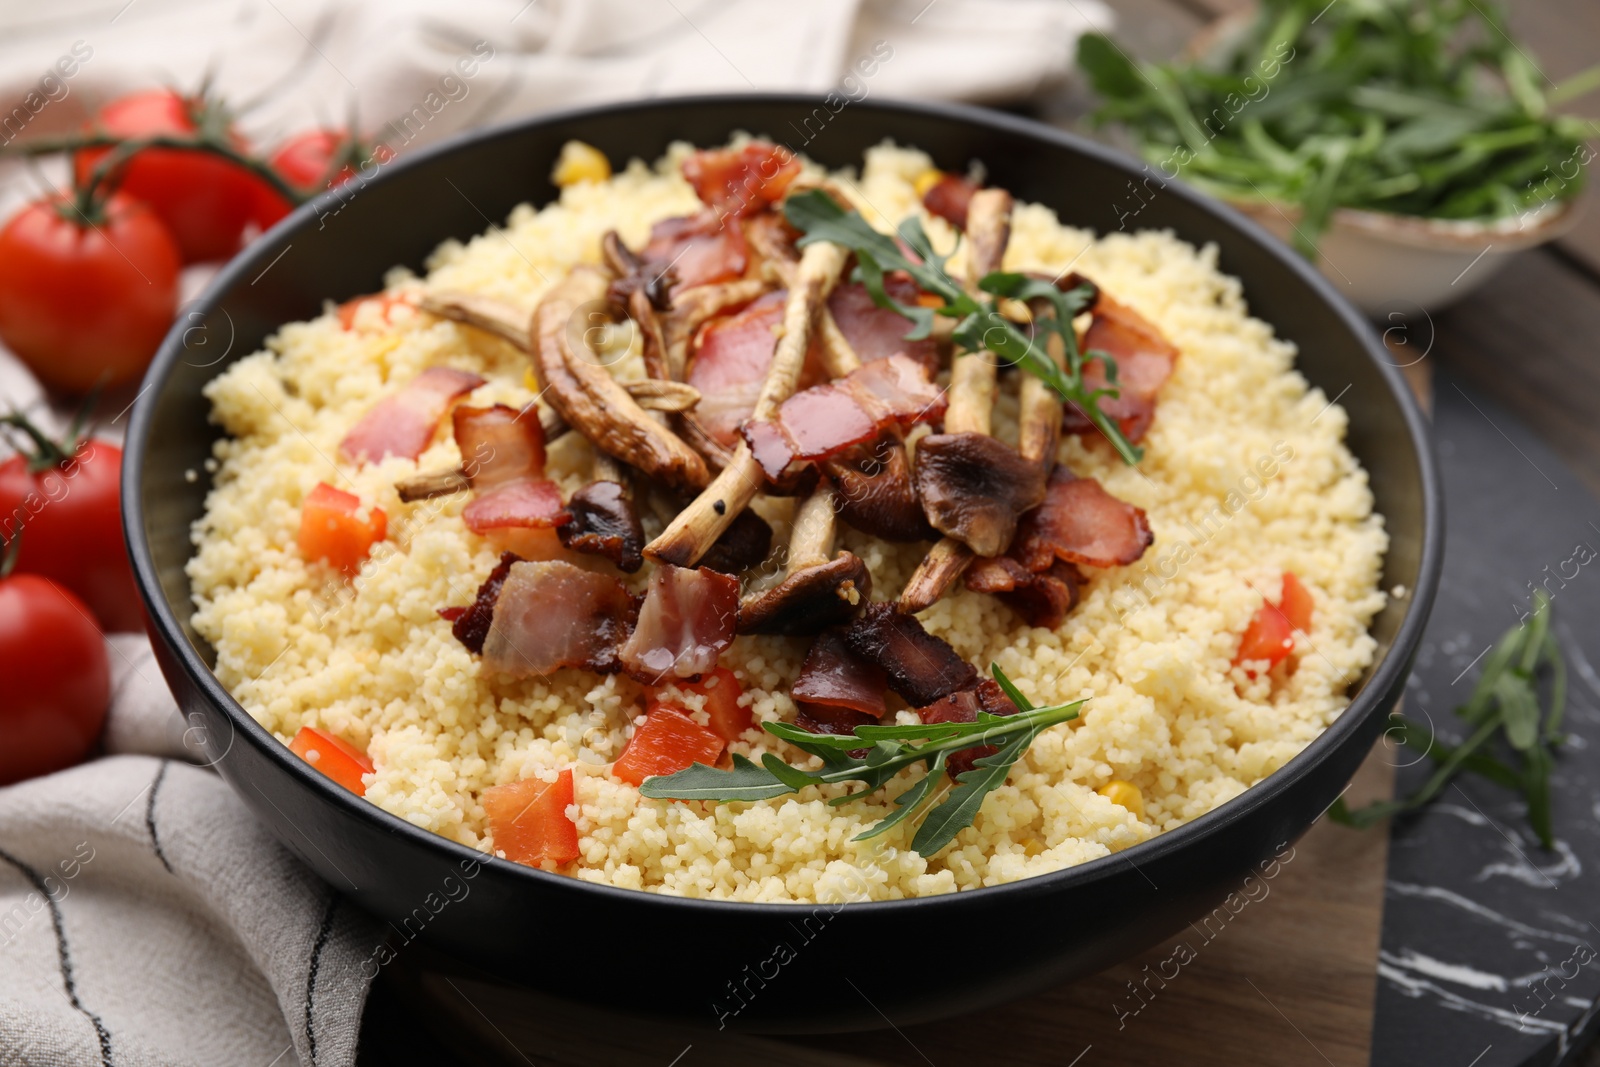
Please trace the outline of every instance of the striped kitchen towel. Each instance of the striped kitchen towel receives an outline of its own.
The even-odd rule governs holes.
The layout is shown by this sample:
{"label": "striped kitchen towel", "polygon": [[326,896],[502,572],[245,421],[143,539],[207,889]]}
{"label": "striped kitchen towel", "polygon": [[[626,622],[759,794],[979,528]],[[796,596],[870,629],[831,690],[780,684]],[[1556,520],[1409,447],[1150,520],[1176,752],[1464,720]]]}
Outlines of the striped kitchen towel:
{"label": "striped kitchen towel", "polygon": [[0,790],[0,1063],[43,1067],[216,1065],[345,1067],[353,1064],[368,985],[362,966],[382,939],[379,927],[309,872],[276,841],[214,772],[181,761],[122,754]]}

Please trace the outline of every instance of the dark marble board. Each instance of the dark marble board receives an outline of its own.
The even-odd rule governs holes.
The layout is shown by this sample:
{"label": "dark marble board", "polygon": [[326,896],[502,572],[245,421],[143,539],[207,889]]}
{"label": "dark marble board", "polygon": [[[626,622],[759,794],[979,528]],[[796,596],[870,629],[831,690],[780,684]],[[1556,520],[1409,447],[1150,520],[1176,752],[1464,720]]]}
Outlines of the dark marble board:
{"label": "dark marble board", "polygon": [[[1488,398],[1437,369],[1434,381],[1434,429],[1446,485],[1447,544],[1442,587],[1405,696],[1405,711],[1455,742],[1463,735],[1453,709],[1470,693],[1480,654],[1528,609],[1532,582],[1552,591],[1555,624],[1570,673],[1566,723],[1569,740],[1552,779],[1556,849],[1544,852],[1527,826],[1521,798],[1482,780],[1464,776],[1425,811],[1392,827],[1371,1067],[1527,1067],[1572,1063],[1593,1033],[1600,1008],[1600,503],[1532,432]],[[1397,796],[1416,790],[1433,765],[1406,749],[1397,749]]]}

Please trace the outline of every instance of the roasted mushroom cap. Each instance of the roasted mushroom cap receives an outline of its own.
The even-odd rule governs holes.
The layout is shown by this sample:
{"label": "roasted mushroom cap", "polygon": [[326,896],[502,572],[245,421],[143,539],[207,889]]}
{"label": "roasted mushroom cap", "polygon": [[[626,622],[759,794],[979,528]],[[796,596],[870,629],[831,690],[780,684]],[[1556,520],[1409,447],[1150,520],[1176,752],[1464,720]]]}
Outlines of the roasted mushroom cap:
{"label": "roasted mushroom cap", "polygon": [[727,574],[740,574],[766,560],[771,551],[773,531],[770,525],[755,512],[747,510],[741,513],[718,538],[700,560],[698,565]]}
{"label": "roasted mushroom cap", "polygon": [[591,483],[575,492],[566,506],[572,520],[557,528],[562,545],[574,551],[602,556],[627,573],[636,572],[642,565],[643,527],[625,488],[616,481],[604,480]]}
{"label": "roasted mushroom cap", "polygon": [[851,552],[841,551],[830,561],[795,570],[775,587],[749,597],[740,607],[739,630],[743,633],[794,635],[813,634],[849,620],[870,597],[871,579],[865,564]]}
{"label": "roasted mushroom cap", "polygon": [[934,539],[938,534],[928,523],[918,498],[904,444],[896,433],[886,432],[874,442],[853,448],[822,463],[824,471],[835,487],[839,518],[858,530],[894,543]]}
{"label": "roasted mushroom cap", "polygon": [[917,619],[896,610],[888,603],[869,604],[845,632],[845,639],[852,652],[884,669],[893,690],[914,707],[927,706],[958,690],[972,686],[978,679],[976,670],[958,655],[947,642],[927,632]]}
{"label": "roasted mushroom cap", "polygon": [[982,433],[931,434],[918,443],[915,476],[916,488],[929,522],[939,531],[968,545],[978,556],[994,556],[1004,551],[1012,539],[1019,516],[1044,500],[1046,479],[1038,464],[1028,461],[1007,444]]}

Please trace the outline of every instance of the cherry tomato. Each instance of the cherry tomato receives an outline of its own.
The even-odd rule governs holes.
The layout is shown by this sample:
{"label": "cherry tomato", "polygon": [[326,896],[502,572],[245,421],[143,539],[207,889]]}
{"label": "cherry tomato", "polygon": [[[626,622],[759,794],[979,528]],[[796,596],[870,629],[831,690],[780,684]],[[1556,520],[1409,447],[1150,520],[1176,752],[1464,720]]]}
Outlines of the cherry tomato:
{"label": "cherry tomato", "polygon": [[[306,194],[314,194],[350,180],[356,175],[358,166],[366,165],[369,160],[382,164],[393,158],[393,152],[384,145],[369,147],[352,142],[349,132],[329,129],[315,129],[300,133],[282,144],[270,158],[270,165],[287,183]],[[261,182],[261,193],[255,221],[264,231],[290,212],[293,206],[278,193]],[[347,162],[329,179],[334,160],[340,156],[356,158],[355,164]]]}
{"label": "cherry tomato", "polygon": [[[127,162],[119,188],[149,205],[170,228],[186,263],[230,258],[240,246],[244,230],[256,213],[260,180],[246,170],[221,157],[196,150],[146,149]],[[235,149],[248,152],[248,144],[216,110],[216,104],[189,98],[166,88],[134,93],[112,101],[100,110],[90,130],[124,138],[192,135],[203,126],[221,125],[221,135]],[[74,161],[78,185],[84,185],[95,167],[111,148],[80,149]]]}
{"label": "cherry tomato", "polygon": [[135,380],[142,374],[175,316],[178,299],[179,252],[164,224],[145,206],[119,192],[105,203],[99,219],[85,220],[72,200],[45,199],[29,205],[0,231],[0,339],[43,381],[54,388],[81,393],[101,383],[111,387]]}
{"label": "cherry tomato", "polygon": [[0,786],[65,768],[81,760],[92,749],[102,728],[110,697],[110,674],[104,640],[88,609],[74,594],[46,578],[28,573],[0,577],[0,678],[5,679],[0,707]]}
{"label": "cherry tomato", "polygon": [[8,541],[22,535],[15,571],[41,575],[67,588],[84,601],[105,631],[143,631],[144,611],[133,580],[122,531],[119,490],[120,448],[107,442],[93,439],[83,442],[72,455],[35,472],[30,470],[30,457],[16,455],[0,464],[0,537]]}

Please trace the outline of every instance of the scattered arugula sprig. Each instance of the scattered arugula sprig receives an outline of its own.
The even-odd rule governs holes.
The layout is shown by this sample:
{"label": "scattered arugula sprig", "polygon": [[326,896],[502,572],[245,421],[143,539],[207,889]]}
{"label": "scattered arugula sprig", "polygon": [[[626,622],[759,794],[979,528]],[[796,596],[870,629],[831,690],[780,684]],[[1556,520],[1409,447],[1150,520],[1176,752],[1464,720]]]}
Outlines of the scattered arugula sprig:
{"label": "scattered arugula sprig", "polygon": [[[1550,781],[1554,751],[1565,740],[1560,729],[1565,707],[1567,682],[1563,655],[1551,630],[1551,597],[1542,589],[1536,592],[1535,609],[1524,622],[1506,632],[1487,655],[1481,674],[1468,701],[1455,711],[1473,731],[1460,746],[1443,745],[1426,726],[1395,715],[1402,745],[1427,753],[1438,766],[1419,791],[1404,799],[1376,802],[1351,811],[1340,798],[1329,811],[1330,819],[1362,829],[1394,814],[1415,810],[1431,802],[1460,772],[1473,772],[1525,796],[1529,821],[1544,848],[1552,848]],[[1521,767],[1512,766],[1485,748],[1500,733]],[[1542,667],[1550,668],[1549,705],[1541,709],[1539,673]]]}
{"label": "scattered arugula sprig", "polygon": [[1020,710],[1014,716],[998,716],[979,710],[976,722],[861,726],[848,735],[814,734],[787,723],[762,723],[767,732],[823,760],[821,769],[796,769],[772,753],[765,753],[759,765],[735,753],[731,771],[695,764],[674,774],[646,779],[640,793],[649,798],[721,802],[762,800],[793,793],[812,785],[860,782],[866,788],[829,800],[835,806],[866,796],[889,782],[902,770],[922,762],[927,774],[894,798],[897,810],[854,839],[873,838],[916,816],[934,796],[951,753],[979,745],[995,745],[998,751],[978,759],[928,812],[914,836],[911,848],[923,856],[933,856],[974,820],[986,796],[1004,783],[1011,768],[1043,729],[1076,718],[1084,701],[1042,708],[1034,707],[995,664],[992,675]]}
{"label": "scattered arugula sprig", "polygon": [[1256,14],[1236,32],[1217,33],[1204,54],[1167,64],[1136,63],[1110,38],[1094,33],[1079,38],[1077,58],[1103,102],[1093,121],[1122,124],[1146,162],[1225,200],[1300,206],[1303,211],[1294,246],[1309,258],[1334,209],[1344,207],[1441,219],[1502,219],[1576,196],[1583,186],[1583,145],[1600,126],[1580,116],[1555,114],[1553,109],[1600,87],[1600,67],[1589,68],[1554,87],[1509,33],[1498,6],[1489,0],[1410,0],[1333,4],[1323,0],[1263,0]]}
{"label": "scattered arugula sprig", "polygon": [[[929,337],[936,316],[959,319],[953,335],[956,344],[968,352],[988,351],[1042,379],[1062,398],[1077,405],[1131,466],[1142,458],[1142,450],[1126,439],[1117,421],[1099,409],[1101,396],[1118,397],[1116,361],[1104,351],[1079,352],[1072,321],[1091,301],[1094,292],[1087,284],[1062,293],[1053,283],[1012,272],[993,271],[977,282],[982,293],[1023,302],[1042,299],[1050,303],[1055,316],[1041,316],[1036,325],[1060,338],[1065,352],[1065,369],[999,311],[996,299],[984,300],[974,296],[954,280],[944,268],[948,257],[937,255],[918,218],[909,218],[899,226],[899,235],[913,254],[908,255],[892,237],[872,227],[858,212],[841,206],[832,196],[818,188],[787,198],[784,211],[789,222],[803,233],[799,246],[825,240],[855,252],[858,263],[854,278],[863,284],[877,306],[894,310],[913,324],[908,341]],[[886,291],[884,277],[889,271],[904,271],[925,291],[944,301],[937,308],[897,303]],[[1084,364],[1094,358],[1103,361],[1108,388],[1088,388],[1083,379]]]}

